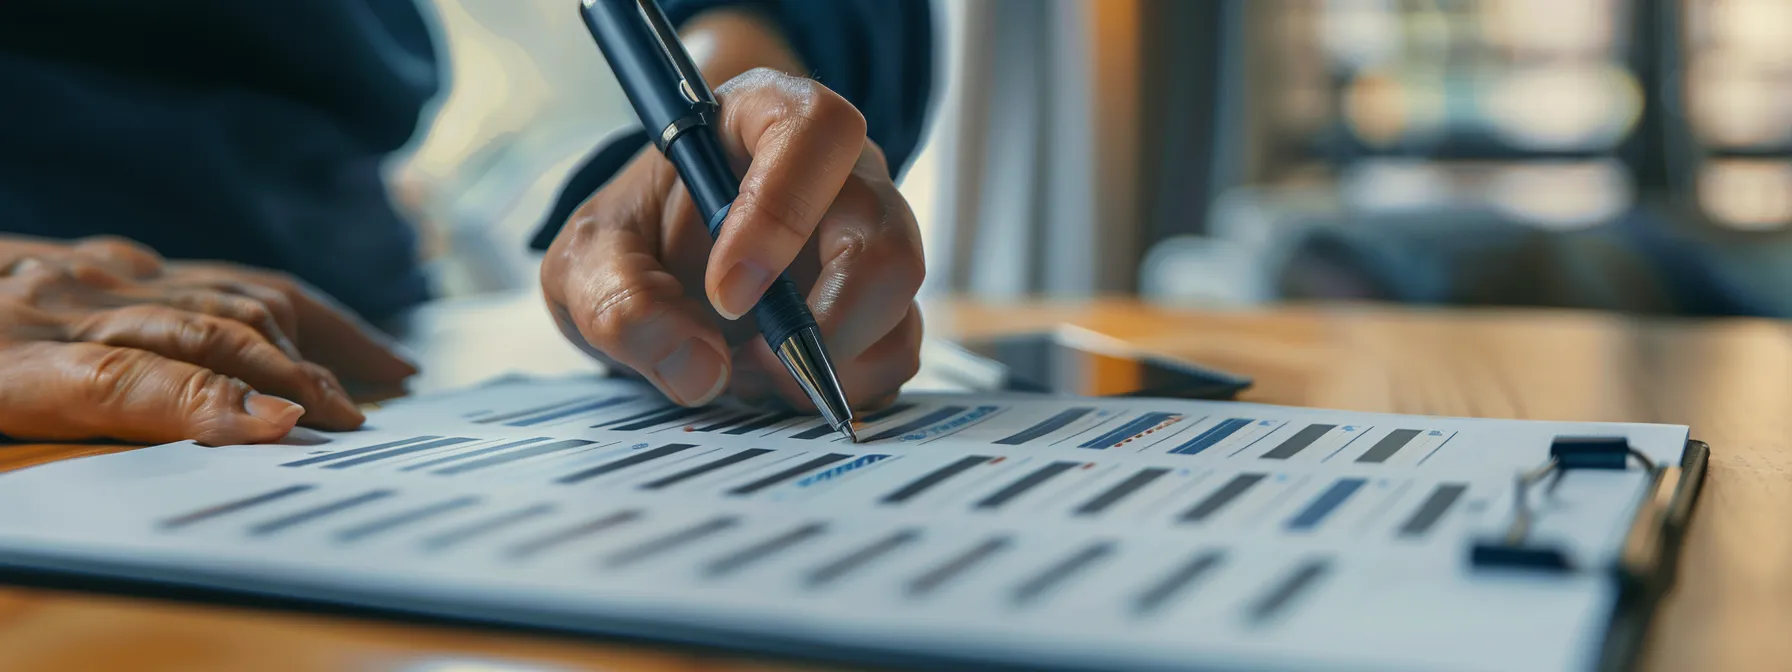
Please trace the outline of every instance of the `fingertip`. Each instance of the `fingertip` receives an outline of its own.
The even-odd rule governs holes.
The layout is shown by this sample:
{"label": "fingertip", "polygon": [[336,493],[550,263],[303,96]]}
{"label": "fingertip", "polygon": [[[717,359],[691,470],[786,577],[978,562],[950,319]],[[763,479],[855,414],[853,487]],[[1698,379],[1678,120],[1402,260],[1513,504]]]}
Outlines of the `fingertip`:
{"label": "fingertip", "polygon": [[247,414],[270,425],[281,426],[289,430],[305,412],[301,405],[286,399],[253,391],[244,395],[243,406]]}

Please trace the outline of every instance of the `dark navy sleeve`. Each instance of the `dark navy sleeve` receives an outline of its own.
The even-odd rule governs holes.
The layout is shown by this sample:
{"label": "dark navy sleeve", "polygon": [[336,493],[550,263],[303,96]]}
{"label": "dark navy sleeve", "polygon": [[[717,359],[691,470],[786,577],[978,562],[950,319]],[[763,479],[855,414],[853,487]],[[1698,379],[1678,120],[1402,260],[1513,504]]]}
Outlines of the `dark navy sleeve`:
{"label": "dark navy sleeve", "polygon": [[[933,90],[933,27],[928,0],[663,0],[662,5],[672,22],[681,24],[704,11],[721,7],[754,7],[774,19],[807,67],[810,75],[854,104],[866,116],[868,136],[884,150],[893,175],[899,175],[913,156],[923,132]],[[568,217],[647,143],[646,133],[636,130],[603,143],[567,180],[546,220],[530,244],[536,250],[546,249]]]}

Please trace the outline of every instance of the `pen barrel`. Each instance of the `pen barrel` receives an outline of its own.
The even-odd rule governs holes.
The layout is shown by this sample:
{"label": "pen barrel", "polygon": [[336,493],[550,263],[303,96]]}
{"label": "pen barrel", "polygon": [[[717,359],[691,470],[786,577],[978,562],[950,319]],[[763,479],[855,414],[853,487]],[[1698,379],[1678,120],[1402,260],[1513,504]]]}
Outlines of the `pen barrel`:
{"label": "pen barrel", "polygon": [[728,160],[724,149],[711,127],[699,126],[682,134],[667,147],[665,156],[672,161],[704,222],[712,239],[718,235],[727,210],[738,196],[739,181]]}
{"label": "pen barrel", "polygon": [[760,330],[768,345],[775,351],[796,332],[803,329],[817,326],[812,314],[807,308],[806,302],[794,282],[781,273],[768,289],[753,310],[753,314]]}

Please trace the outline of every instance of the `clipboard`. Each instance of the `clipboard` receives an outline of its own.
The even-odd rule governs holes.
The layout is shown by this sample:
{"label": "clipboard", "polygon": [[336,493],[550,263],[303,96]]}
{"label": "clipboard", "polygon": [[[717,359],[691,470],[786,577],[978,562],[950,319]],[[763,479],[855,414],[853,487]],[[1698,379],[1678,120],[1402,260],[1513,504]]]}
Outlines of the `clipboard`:
{"label": "clipboard", "polygon": [[[1676,575],[1680,547],[1703,484],[1711,448],[1702,441],[1688,440],[1677,465],[1656,464],[1621,438],[1583,437],[1560,437],[1552,443],[1547,461],[1515,477],[1514,509],[1504,536],[1473,541],[1468,560],[1475,569],[1500,569],[1547,572],[1607,572],[1619,589],[1599,655],[1600,670],[1625,670],[1634,668],[1650,623],[1663,596],[1672,588]],[[1529,534],[1535,515],[1528,493],[1533,489],[1572,471],[1627,469],[1645,469],[1648,477],[1614,563],[1604,567],[1575,567],[1559,549],[1534,543]]]}

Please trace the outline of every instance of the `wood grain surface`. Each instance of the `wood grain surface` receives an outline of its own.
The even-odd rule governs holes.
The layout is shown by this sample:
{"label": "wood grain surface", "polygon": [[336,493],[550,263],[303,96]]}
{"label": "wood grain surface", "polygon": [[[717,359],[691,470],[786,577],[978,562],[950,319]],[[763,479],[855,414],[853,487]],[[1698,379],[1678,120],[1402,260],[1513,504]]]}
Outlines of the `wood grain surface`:
{"label": "wood grain surface", "polygon": [[[1142,348],[1250,375],[1258,381],[1247,400],[1359,410],[1502,418],[1666,422],[1693,426],[1693,436],[1713,445],[1708,481],[1683,551],[1679,580],[1648,636],[1642,661],[1647,670],[1792,670],[1792,324],[1759,320],[1643,321],[1603,314],[1562,311],[1452,311],[1343,306],[1228,312],[1168,309],[1118,299],[1068,304],[1011,306],[939,304],[927,310],[930,335],[1022,332],[1067,322],[1113,336]],[[592,669],[642,672],[783,669],[784,663],[730,659],[641,645],[583,642],[577,639],[41,590],[0,588],[0,670],[535,670]],[[550,327],[534,302],[520,299],[508,307],[483,304],[476,312],[439,307],[423,317],[424,332],[451,344],[456,333],[490,330],[495,315],[507,318],[504,329],[537,334]],[[504,347],[470,350],[460,345],[418,344],[418,356],[440,381],[473,379],[502,367]],[[92,445],[0,446],[0,471],[129,448]],[[534,350],[524,368],[537,373],[555,369]],[[590,365],[568,356],[566,370],[588,369]]]}

